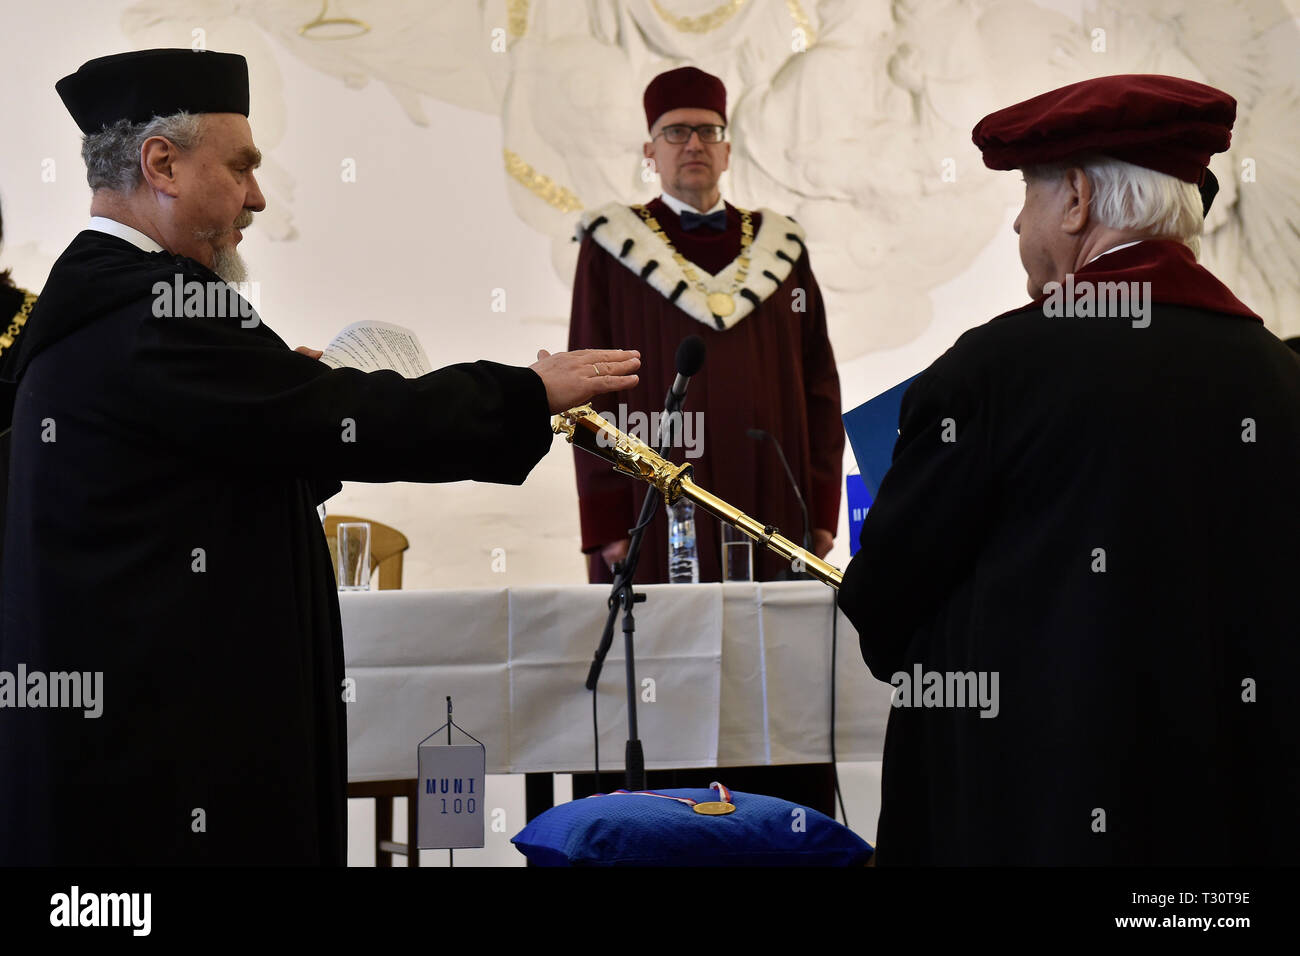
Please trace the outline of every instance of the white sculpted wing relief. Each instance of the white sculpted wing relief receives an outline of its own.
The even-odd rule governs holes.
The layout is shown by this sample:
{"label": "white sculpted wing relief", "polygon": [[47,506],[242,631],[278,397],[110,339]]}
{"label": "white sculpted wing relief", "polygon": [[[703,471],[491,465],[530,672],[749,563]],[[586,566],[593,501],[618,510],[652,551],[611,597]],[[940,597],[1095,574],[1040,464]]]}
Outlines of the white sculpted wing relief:
{"label": "white sculpted wing relief", "polygon": [[[1073,24],[1062,16],[1018,0],[985,7],[962,3],[899,4],[888,18],[871,4],[841,5],[839,18],[820,23],[818,45],[792,60],[776,83],[746,96],[732,122],[744,156],[732,161],[737,192],[763,192],[765,203],[788,212],[807,229],[809,250],[824,295],[837,357],[845,360],[870,351],[904,345],[930,323],[929,290],[962,273],[1003,227],[1007,208],[1020,199],[1018,180],[986,170],[970,140],[970,129],[981,115],[1025,97],[1072,81],[1063,61],[1077,57],[1079,40],[1070,41]],[[1019,55],[1050,37],[1063,52],[1055,60]],[[876,303],[877,312],[864,314],[863,303]],[[972,325],[988,316],[971,316]]]}
{"label": "white sculpted wing relief", "polygon": [[[1202,260],[1249,306],[1264,318],[1270,329],[1282,338],[1300,335],[1300,175],[1294,159],[1300,152],[1300,135],[1295,118],[1300,114],[1300,91],[1295,85],[1284,88],[1270,88],[1261,94],[1249,116],[1234,133],[1233,145],[1221,170],[1212,165],[1220,182],[1232,187],[1236,198],[1224,187],[1211,210],[1209,226],[1221,215],[1224,220],[1203,243]],[[1292,53],[1300,62],[1300,50]]]}
{"label": "white sculpted wing relief", "polygon": [[1293,158],[1300,152],[1300,68],[1300,32],[1281,0],[1234,0],[1197,6],[1194,15],[1180,15],[1185,8],[1170,2],[1135,2],[1100,0],[1087,13],[1087,46],[1076,80],[1105,74],[1160,73],[1185,77],[1222,89],[1238,99],[1238,108],[1229,151],[1214,155],[1209,166],[1221,185],[1206,222],[1200,260],[1281,337],[1300,334],[1300,172]]}

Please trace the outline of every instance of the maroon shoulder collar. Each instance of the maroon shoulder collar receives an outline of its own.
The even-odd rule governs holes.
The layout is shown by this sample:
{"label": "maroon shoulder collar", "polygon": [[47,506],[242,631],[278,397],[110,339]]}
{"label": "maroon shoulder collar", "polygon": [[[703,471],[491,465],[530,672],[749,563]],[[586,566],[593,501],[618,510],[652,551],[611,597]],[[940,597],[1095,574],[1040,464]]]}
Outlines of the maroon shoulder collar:
{"label": "maroon shoulder collar", "polygon": [[[1160,304],[1185,306],[1262,321],[1260,317],[1239,300],[1223,283],[1196,261],[1190,249],[1178,240],[1148,239],[1126,248],[1104,254],[1085,265],[1074,276],[1074,284],[1086,281],[1092,283],[1149,282],[1151,301]],[[1044,295],[1005,315],[1041,306],[1045,299]]]}

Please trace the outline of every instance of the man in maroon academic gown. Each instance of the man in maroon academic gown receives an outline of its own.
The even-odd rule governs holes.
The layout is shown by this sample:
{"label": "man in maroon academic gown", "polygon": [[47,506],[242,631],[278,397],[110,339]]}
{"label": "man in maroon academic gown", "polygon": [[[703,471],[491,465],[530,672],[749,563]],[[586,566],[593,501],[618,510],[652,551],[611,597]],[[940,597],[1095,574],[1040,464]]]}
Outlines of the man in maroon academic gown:
{"label": "man in maroon academic gown", "polygon": [[973,132],[988,167],[1023,171],[1026,202],[1015,224],[1033,302],[968,331],[909,387],[902,404],[900,438],[838,595],[874,676],[897,687],[884,749],[878,864],[1294,864],[1300,857],[1300,710],[1294,594],[1300,575],[1300,362],[1229,289],[1195,261],[1211,192],[1210,155],[1227,149],[1237,104],[1230,96],[1198,83],[1164,76],[1113,76],[1074,84],[991,114]]}
{"label": "man in maroon academic gown", "polygon": [[[691,382],[684,409],[687,430],[671,458],[692,463],[698,484],[796,542],[804,541],[804,516],[772,442],[748,437],[750,429],[762,429],[780,441],[808,508],[813,552],[824,557],[832,545],[839,511],[843,445],[839,383],[819,289],[811,269],[801,226],[769,209],[745,211],[721,200],[717,182],[728,164],[730,144],[725,141],[726,93],[720,79],[688,66],[658,75],[645,90],[644,103],[650,138],[643,151],[659,173],[664,193],[644,206],[644,213],[616,202],[586,214],[572,302],[569,348],[616,344],[641,350],[643,365],[639,386],[596,403],[616,425],[625,422],[645,440],[653,438],[634,415],[658,413],[675,373],[675,352],[685,336],[700,335],[708,348],[705,365]],[[626,554],[628,531],[636,522],[647,487],[613,471],[597,457],[575,451],[583,546],[592,582],[611,582],[610,567]],[[637,577],[640,584],[667,581],[667,524],[662,511],[645,532]],[[721,580],[719,523],[697,512],[696,527],[701,582]],[[755,547],[755,578],[766,581],[784,576],[789,565],[773,553]]]}

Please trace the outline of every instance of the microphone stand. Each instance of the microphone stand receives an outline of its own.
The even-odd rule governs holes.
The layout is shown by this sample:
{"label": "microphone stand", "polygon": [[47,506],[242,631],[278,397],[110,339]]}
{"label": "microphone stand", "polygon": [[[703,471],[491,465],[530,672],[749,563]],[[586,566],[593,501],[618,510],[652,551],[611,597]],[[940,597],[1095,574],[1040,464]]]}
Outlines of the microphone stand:
{"label": "microphone stand", "polygon": [[[811,524],[807,505],[785,456],[780,442],[776,437],[763,429],[752,428],[747,431],[748,436],[759,441],[769,440],[775,448],[801,510],[803,521],[803,535],[802,544],[805,551],[812,552]],[[783,577],[787,580],[811,580],[813,576],[806,571],[796,572],[788,568]]]}
{"label": "microphone stand", "polygon": [[[623,612],[622,629],[624,643],[628,724],[628,738],[625,748],[625,790],[636,791],[645,789],[644,756],[637,725],[637,689],[634,658],[635,604],[645,602],[647,594],[634,592],[633,581],[637,569],[644,530],[653,520],[660,498],[655,488],[649,486],[636,527],[631,529],[628,551],[625,559],[614,566],[615,578],[608,601],[607,620],[585,684],[588,691],[595,692],[604,661],[612,644],[615,620],[621,608]],[[685,396],[678,396],[670,389],[665,399],[665,414],[661,420],[668,423],[666,439],[661,432],[662,443],[655,451],[663,456],[672,445],[675,425]]]}

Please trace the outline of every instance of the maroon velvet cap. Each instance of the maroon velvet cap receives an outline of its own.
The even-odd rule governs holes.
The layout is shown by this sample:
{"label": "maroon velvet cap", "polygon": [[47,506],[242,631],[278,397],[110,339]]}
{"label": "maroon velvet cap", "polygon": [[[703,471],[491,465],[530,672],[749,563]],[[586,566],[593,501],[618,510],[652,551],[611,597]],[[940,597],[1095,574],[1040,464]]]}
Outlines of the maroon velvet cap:
{"label": "maroon velvet cap", "polygon": [[650,82],[645,91],[643,100],[648,130],[665,113],[674,109],[693,108],[712,110],[718,113],[726,124],[726,88],[719,78],[694,67],[682,67],[658,75]]}
{"label": "maroon velvet cap", "polygon": [[1211,155],[1228,149],[1236,113],[1236,101],[1226,93],[1204,84],[1171,76],[1138,74],[1107,76],[1072,84],[989,114],[976,125],[971,136],[989,169],[1007,170],[1060,161],[1090,153],[1108,156],[1174,176],[1188,183],[1204,185]]}

